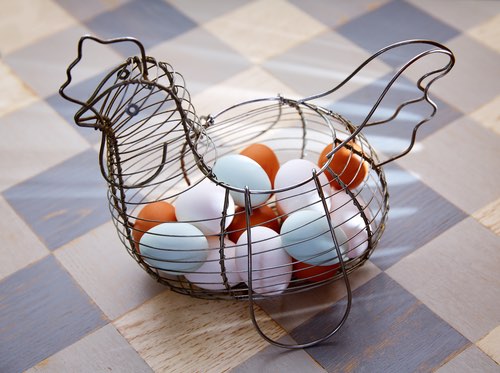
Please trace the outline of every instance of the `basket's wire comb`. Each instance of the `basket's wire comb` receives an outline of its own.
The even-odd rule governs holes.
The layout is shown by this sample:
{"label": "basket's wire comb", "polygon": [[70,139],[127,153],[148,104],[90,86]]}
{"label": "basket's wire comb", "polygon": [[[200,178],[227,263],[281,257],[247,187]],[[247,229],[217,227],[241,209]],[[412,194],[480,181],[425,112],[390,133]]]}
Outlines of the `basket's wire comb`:
{"label": "basket's wire comb", "polygon": [[[146,55],[143,45],[136,39],[128,37],[106,40],[84,35],[79,41],[77,58],[67,68],[67,80],[60,88],[61,96],[81,107],[75,115],[76,125],[98,129],[102,134],[99,156],[100,171],[108,184],[109,209],[120,239],[131,256],[154,278],[176,292],[199,298],[248,300],[252,322],[259,334],[270,343],[285,348],[303,348],[317,344],[331,337],[344,325],[351,308],[352,296],[348,274],[365,263],[375,248],[385,228],[389,206],[386,180],[382,166],[408,153],[414,146],[418,129],[436,114],[437,106],[429,96],[429,86],[452,70],[455,60],[452,51],[437,42],[426,40],[407,40],[385,47],[366,60],[339,84],[326,92],[297,100],[279,96],[246,101],[201,118],[197,116],[182,76],[169,65]],[[310,341],[286,344],[273,340],[261,328],[255,314],[255,302],[276,297],[294,297],[340,279],[345,283],[347,296],[345,309],[337,324],[323,335]],[[214,170],[217,160],[255,143],[265,144],[275,152],[281,164],[289,160],[304,159],[316,163],[322,149],[325,160],[304,179],[287,185],[261,190],[236,186],[218,179]],[[333,111],[312,102],[332,95],[347,84],[372,61],[391,51],[416,46],[425,47],[394,72],[360,123],[353,123]],[[82,101],[69,96],[66,91],[72,80],[72,70],[81,60],[86,39],[103,44],[130,42],[138,47],[141,55],[128,58],[105,76],[88,99]],[[165,222],[141,217],[140,212],[145,206],[164,201],[175,204],[184,193],[196,191],[201,184],[208,182],[224,190],[220,215],[212,219],[171,222],[174,231],[160,233],[145,229]],[[406,107],[423,103],[431,107],[430,112],[416,120],[407,149],[381,161],[362,133],[362,128],[394,121]],[[417,96],[402,102],[384,119],[373,119],[377,109],[395,83],[409,67],[431,55],[445,56],[445,62],[416,80]],[[255,227],[278,226],[296,213],[315,211],[315,216],[308,221],[287,231],[283,229],[271,238],[256,238]],[[144,236],[160,239],[203,241],[212,239],[210,247],[182,249],[145,244]],[[326,248],[298,259],[287,254],[294,245],[310,246],[319,238],[329,242]],[[202,224],[215,220],[220,229],[215,233],[186,233],[178,230],[188,224]],[[290,236],[320,223],[322,228],[314,234],[290,243]],[[252,219],[257,208],[265,208],[273,214],[256,223]],[[282,211],[287,202],[307,197],[307,203]],[[231,209],[231,201],[238,196],[244,202],[240,209]],[[346,162],[341,168],[334,164],[343,151]],[[238,244],[226,238],[242,235],[247,240]],[[262,203],[256,205],[255,197],[265,195],[272,196]],[[237,219],[243,222],[243,228],[226,224]],[[268,260],[274,256],[288,258],[278,263]],[[203,259],[196,255],[204,251]]]}

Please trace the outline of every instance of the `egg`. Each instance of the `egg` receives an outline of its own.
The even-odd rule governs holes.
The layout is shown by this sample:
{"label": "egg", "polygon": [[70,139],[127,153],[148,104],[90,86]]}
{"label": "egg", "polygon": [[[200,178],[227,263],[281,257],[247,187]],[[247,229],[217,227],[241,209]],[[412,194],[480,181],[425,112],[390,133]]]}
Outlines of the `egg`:
{"label": "egg", "polygon": [[188,223],[172,222],[166,222],[158,225],[152,228],[143,235],[140,241],[140,251],[145,262],[152,267],[164,271],[169,274],[178,275],[195,271],[203,265],[207,258],[208,254],[208,241],[201,231],[193,225]]}
{"label": "egg", "polygon": [[[367,225],[358,208],[354,203],[350,195],[341,190],[331,196],[332,211],[330,215],[335,226],[339,226],[347,236],[349,249],[346,255],[350,258],[355,258],[363,254],[368,247],[368,238]],[[360,197],[356,197],[358,201],[364,210],[368,220],[370,220],[369,212],[365,205],[364,201]]]}
{"label": "egg", "polygon": [[[222,182],[230,186],[243,189],[247,187],[252,191],[265,191],[271,189],[271,183],[267,174],[261,166],[254,160],[246,156],[239,154],[230,154],[219,158],[216,162],[212,170],[218,181]],[[270,198],[271,193],[251,193],[250,200],[252,206],[258,206],[266,202]],[[236,204],[243,207],[245,206],[245,192],[231,191],[231,194]]]}
{"label": "egg", "polygon": [[[208,179],[204,179],[203,181],[179,195],[174,205],[175,205],[177,220],[191,223],[207,235],[218,234],[221,230],[221,226],[225,200],[225,188],[219,186]],[[229,194],[228,207],[226,213],[226,218],[224,228],[228,227],[232,220],[235,209],[234,199]]]}
{"label": "egg", "polygon": [[[322,212],[311,210],[302,210],[289,215],[282,225],[280,233],[285,250],[294,258],[307,264],[319,266],[329,266],[339,263],[339,260],[336,248],[326,216]],[[347,237],[341,228],[335,228],[334,231],[340,251],[343,255],[343,259],[348,259],[343,254],[348,251]]]}
{"label": "egg", "polygon": [[[206,261],[196,272],[185,274],[187,280],[201,288],[208,290],[226,290],[222,274],[222,268],[220,262],[220,241],[219,237],[213,236],[207,237],[209,249],[208,255]],[[236,269],[236,263],[235,256],[236,254],[235,243],[224,237],[224,272],[226,276],[228,284],[231,287],[236,285],[241,281],[240,276]]]}
{"label": "egg", "polygon": [[340,267],[340,263],[336,264],[327,266],[316,266],[312,265],[302,262],[298,261],[294,261],[293,266],[294,276],[299,279],[308,281],[309,282],[320,282],[325,281],[333,277],[337,274]]}
{"label": "egg", "polygon": [[264,170],[268,176],[271,183],[272,188],[274,184],[274,180],[280,166],[278,158],[274,151],[266,145],[262,144],[251,144],[239,153],[252,159],[258,163]]}
{"label": "egg", "polygon": [[[292,189],[276,193],[276,201],[278,209],[282,214],[289,214],[302,208],[306,208],[323,212],[324,208],[317,190],[315,181],[311,178],[313,169],[318,171],[319,169],[315,164],[310,161],[303,159],[294,159],[288,161],[280,167],[275,179],[275,189],[280,189],[298,185]],[[325,175],[322,172],[318,177],[328,208],[330,207],[329,194],[330,196],[330,186]],[[310,182],[302,183],[310,178]]]}
{"label": "egg", "polygon": [[[263,205],[252,210],[250,216],[250,227],[257,226],[264,226],[272,229],[276,232],[279,232],[280,228],[278,217],[271,207],[267,205]],[[227,229],[229,239],[235,242],[237,242],[242,233],[247,229],[246,220],[245,208],[241,207],[237,207],[232,222]]]}
{"label": "egg", "polygon": [[[289,285],[292,274],[292,259],[282,247],[282,242],[278,233],[271,229],[266,227],[254,227],[250,230],[252,241],[251,247],[252,257],[252,288],[254,292],[264,295],[274,295],[281,294]],[[241,280],[248,284],[248,243],[247,234],[242,234],[237,243],[236,252],[236,267],[240,272]]]}
{"label": "egg", "polygon": [[164,201],[157,201],[146,204],[139,212],[133,227],[132,234],[136,249],[139,250],[139,243],[141,238],[145,232],[157,225],[166,222],[172,222],[176,221],[175,209],[173,205]]}
{"label": "egg", "polygon": [[[343,189],[337,180],[334,174],[338,175],[339,179],[351,189],[358,187],[365,179],[369,171],[369,163],[353,152],[353,149],[361,153],[361,148],[357,143],[350,141],[336,152],[332,157],[331,161],[328,166],[331,170],[326,170],[325,172],[332,186],[336,189]],[[333,144],[328,144],[321,153],[318,160],[318,165],[322,168],[328,161],[327,154],[333,150]]]}

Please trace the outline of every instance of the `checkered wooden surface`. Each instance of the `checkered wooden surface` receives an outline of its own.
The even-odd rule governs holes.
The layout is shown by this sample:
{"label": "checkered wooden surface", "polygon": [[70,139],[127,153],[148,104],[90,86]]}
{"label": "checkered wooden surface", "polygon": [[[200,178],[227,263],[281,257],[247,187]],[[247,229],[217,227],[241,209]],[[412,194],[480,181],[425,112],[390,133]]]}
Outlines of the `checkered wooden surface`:
{"label": "checkered wooden surface", "polygon": [[[454,372],[500,372],[500,95],[500,1],[395,0],[315,1],[88,0],[3,0],[0,18],[0,283],[0,372],[93,372],[220,372],[224,371],[247,372],[402,372],[425,371]],[[294,98],[319,93],[331,87],[374,51],[392,42],[410,38],[429,38],[444,43],[456,53],[457,63],[451,74],[434,85],[433,95],[440,108],[437,118],[421,132],[415,151],[387,167],[391,207],[387,229],[373,257],[352,276],[353,308],[345,327],[327,343],[309,349],[286,352],[270,346],[259,337],[251,324],[245,303],[197,300],[169,292],[149,278],[121,247],[107,210],[106,189],[97,164],[98,133],[76,127],[71,119],[75,109],[57,95],[68,63],[75,58],[77,40],[85,33],[104,38],[131,35],[145,43],[148,54],[173,64],[184,76],[198,112],[204,115],[245,99],[283,94]],[[345,291],[339,283],[287,301],[268,302],[258,314],[267,332],[283,341],[301,341],[335,323],[345,301]],[[364,79],[329,105],[355,121],[366,97],[398,62],[382,59]],[[117,46],[93,46],[87,50],[88,62],[77,78],[74,92],[88,92],[100,73],[136,51]],[[404,131],[385,128],[367,134],[382,154],[405,139]],[[405,84],[396,93],[404,95]]]}

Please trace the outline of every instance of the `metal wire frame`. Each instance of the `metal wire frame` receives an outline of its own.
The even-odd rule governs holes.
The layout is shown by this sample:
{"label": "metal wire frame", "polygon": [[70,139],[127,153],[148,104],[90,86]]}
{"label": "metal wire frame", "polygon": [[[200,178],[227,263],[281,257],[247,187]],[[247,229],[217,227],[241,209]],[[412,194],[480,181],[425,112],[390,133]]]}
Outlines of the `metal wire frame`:
{"label": "metal wire frame", "polygon": [[[303,348],[322,342],[338,332],[348,317],[352,296],[348,274],[365,263],[377,245],[385,228],[389,206],[387,185],[382,166],[408,153],[414,145],[418,129],[435,115],[437,107],[429,96],[429,87],[452,69],[455,60],[452,51],[438,43],[426,40],[411,40],[393,44],[381,50],[365,61],[337,86],[323,93],[296,100],[280,97],[261,98],[237,104],[216,114],[198,118],[186,89],[183,77],[168,64],[147,56],[141,43],[134,38],[118,38],[104,41],[91,36],[85,36],[80,39],[77,58],[68,66],[67,79],[59,91],[63,97],[82,106],[75,116],[75,121],[79,126],[96,128],[102,132],[99,160],[102,175],[108,183],[109,209],[120,239],[131,256],[154,278],[176,292],[200,298],[248,300],[251,318],[259,334],[270,343],[285,348]],[[181,194],[194,189],[206,178],[225,189],[224,204],[220,218],[219,247],[206,249],[219,253],[215,261],[219,269],[205,275],[219,275],[223,286],[217,290],[207,290],[208,283],[188,281],[181,270],[173,274],[164,270],[171,260],[146,255],[140,252],[134,236],[138,214],[142,207],[154,201],[174,202]],[[328,229],[320,235],[331,235],[332,244],[326,252],[335,251],[339,264],[325,279],[300,278],[298,269],[293,269],[285,289],[279,292],[254,286],[253,257],[260,254],[253,251],[251,214],[253,210],[251,195],[266,194],[274,195],[265,204],[277,214],[271,219],[281,223],[288,215],[277,211],[284,192],[292,192],[285,198],[297,198],[302,193],[317,192],[317,199],[312,204],[321,204]],[[303,343],[285,344],[272,340],[262,331],[255,317],[254,306],[256,301],[308,291],[340,279],[344,281],[347,293],[347,305],[337,325],[323,336]],[[213,168],[218,159],[256,142],[269,145],[282,161],[293,158],[316,160],[323,146],[334,144],[328,155],[328,162],[301,182],[281,189],[255,190],[228,185],[218,180]],[[340,115],[316,105],[312,101],[334,94],[372,61],[388,51],[411,45],[427,45],[431,48],[416,55],[395,72],[363,121],[355,125]],[[72,79],[71,71],[81,60],[84,40],[91,40],[102,44],[133,42],[140,48],[140,57],[131,57],[109,72],[85,102],[68,96],[65,91]],[[405,107],[427,101],[433,111],[414,126],[409,147],[401,153],[381,162],[361,131],[365,128],[393,121]],[[402,102],[389,117],[378,121],[370,120],[383,99],[402,73],[417,61],[435,53],[449,57],[446,65],[423,75],[416,83],[421,96]],[[363,165],[368,165],[368,173],[361,185],[353,189],[342,181],[342,172],[336,174],[330,166],[335,154],[342,148],[350,150],[349,160],[360,156]],[[239,214],[244,214],[248,246],[245,255],[228,254],[234,248],[226,244],[224,236],[234,232],[226,227],[226,222]],[[346,195],[358,211],[344,221],[334,223],[332,217],[344,206],[331,206],[329,201],[341,194]],[[340,243],[334,229],[355,218],[361,218],[365,225],[345,241]],[[242,279],[236,286],[228,281],[230,273],[225,264],[229,259],[247,259],[247,269],[235,271]],[[241,193],[246,201],[243,211],[233,212],[228,210],[231,193]],[[329,183],[319,178],[327,172],[332,173],[342,190],[328,189]],[[366,235],[366,239],[342,253],[340,247]],[[288,249],[284,244],[265,251],[270,253]],[[349,256],[361,246],[362,252]],[[311,207],[301,206],[291,213]],[[310,190],[299,189],[310,184]],[[298,260],[292,259],[292,265],[299,264]],[[269,267],[260,271],[276,269]],[[305,240],[315,240],[317,236]]]}

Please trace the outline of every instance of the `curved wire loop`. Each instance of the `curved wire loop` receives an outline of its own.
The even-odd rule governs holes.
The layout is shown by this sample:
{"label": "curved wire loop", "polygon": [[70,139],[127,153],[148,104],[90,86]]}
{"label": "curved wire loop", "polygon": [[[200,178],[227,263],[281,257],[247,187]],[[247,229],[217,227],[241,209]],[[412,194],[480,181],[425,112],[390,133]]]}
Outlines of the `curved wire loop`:
{"label": "curved wire loop", "polygon": [[91,107],[88,106],[88,103],[81,101],[66,94],[65,90],[71,83],[73,78],[71,72],[81,60],[83,55],[83,43],[87,40],[91,40],[98,43],[106,45],[107,44],[114,44],[124,42],[131,42],[137,45],[141,54],[142,78],[146,81],[148,81],[147,56],[143,44],[138,40],[132,37],[123,37],[105,40],[89,35],[84,35],[79,40],[77,49],[78,51],[77,56],[74,61],[71,62],[66,71],[67,79],[61,86],[58,93],[65,99],[76,104],[80,105],[86,109],[92,110],[98,117],[99,113]]}
{"label": "curved wire loop", "polygon": [[301,349],[313,346],[323,342],[329,339],[339,331],[345,323],[351,310],[352,300],[352,292],[348,275],[342,252],[334,230],[334,226],[331,219],[325,196],[323,192],[321,183],[318,177],[316,170],[313,170],[313,179],[324,210],[337,256],[339,259],[340,269],[347,293],[347,303],[343,315],[335,326],[324,335],[310,341],[306,342],[293,343],[289,344],[283,343],[273,339],[266,334],[259,325],[255,312],[255,303],[252,279],[253,264],[252,249],[251,229],[248,228],[251,226],[250,220],[251,208],[250,189],[245,188],[245,215],[247,228],[248,268],[248,297],[250,317],[255,328],[259,335],[269,343],[278,347],[288,349]]}
{"label": "curved wire loop", "polygon": [[[417,132],[421,125],[427,122],[434,117],[437,111],[437,106],[433,100],[429,97],[429,89],[434,82],[447,74],[453,67],[455,63],[455,57],[451,50],[445,46],[435,41],[422,39],[414,39],[395,43],[381,49],[366,60],[361,64],[348,76],[340,83],[331,89],[325,92],[307,97],[298,102],[306,102],[318,99],[332,94],[337,91],[346,84],[368,64],[383,54],[394,49],[401,48],[405,46],[418,44],[427,45],[434,47],[418,54],[412,58],[397,70],[385,87],[362,122],[357,126],[350,136],[336,146],[332,150],[326,157],[330,157],[362,131],[364,127],[373,126],[389,122],[397,117],[403,108],[409,105],[424,101],[428,103],[432,108],[432,112],[426,117],[418,122],[413,129],[409,146],[400,153],[374,165],[376,168],[400,158],[409,153],[415,144]],[[423,58],[433,54],[441,54],[447,56],[449,59],[446,65],[441,68],[431,71],[423,75],[417,82],[418,89],[422,92],[422,96],[418,98],[405,101],[398,106],[395,111],[389,118],[377,121],[369,122],[373,115],[388,92],[399,77],[405,71],[416,62]],[[424,80],[429,79],[424,85]]]}

